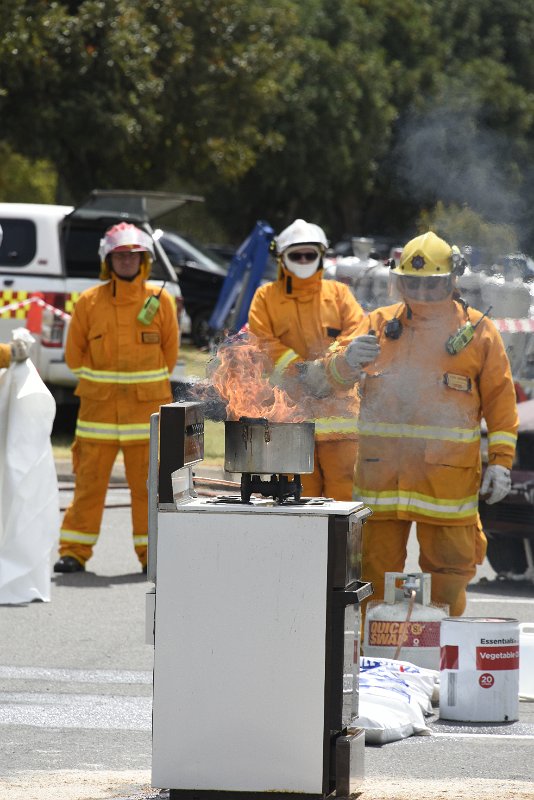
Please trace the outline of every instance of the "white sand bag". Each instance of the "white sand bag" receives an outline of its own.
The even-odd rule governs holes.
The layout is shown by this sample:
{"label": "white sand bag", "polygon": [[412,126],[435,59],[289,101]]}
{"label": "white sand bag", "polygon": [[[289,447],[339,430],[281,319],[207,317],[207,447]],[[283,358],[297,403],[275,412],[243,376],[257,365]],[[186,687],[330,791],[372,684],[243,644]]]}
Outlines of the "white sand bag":
{"label": "white sand bag", "polygon": [[438,675],[437,671],[419,667],[410,663],[383,658],[361,657],[360,662],[359,701],[358,725],[365,729],[365,744],[385,744],[415,735],[430,735],[424,716],[432,713],[431,701]]}

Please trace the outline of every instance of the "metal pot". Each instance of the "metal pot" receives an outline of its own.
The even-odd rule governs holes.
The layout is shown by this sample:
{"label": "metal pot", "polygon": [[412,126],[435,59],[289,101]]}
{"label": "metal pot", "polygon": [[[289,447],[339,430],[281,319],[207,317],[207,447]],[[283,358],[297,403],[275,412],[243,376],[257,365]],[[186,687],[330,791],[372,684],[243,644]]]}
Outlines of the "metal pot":
{"label": "metal pot", "polygon": [[314,468],[314,423],[307,422],[299,423],[274,423],[262,418],[241,417],[239,421],[225,421],[225,470],[229,472],[272,475],[277,474],[305,474],[312,473]]}

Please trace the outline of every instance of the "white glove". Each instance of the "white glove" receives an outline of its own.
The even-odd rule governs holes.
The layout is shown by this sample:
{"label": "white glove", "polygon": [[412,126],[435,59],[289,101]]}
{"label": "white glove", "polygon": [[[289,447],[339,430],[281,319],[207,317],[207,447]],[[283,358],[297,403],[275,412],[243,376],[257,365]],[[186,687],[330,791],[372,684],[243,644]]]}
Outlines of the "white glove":
{"label": "white glove", "polygon": [[328,381],[324,367],[320,360],[316,360],[312,362],[305,362],[302,366],[299,377],[301,383],[304,387],[308,395],[321,399],[331,394],[332,390]]}
{"label": "white glove", "polygon": [[11,356],[11,360],[15,362],[21,362],[26,360],[29,356],[29,352],[30,344],[22,339],[16,339],[10,343]]}
{"label": "white glove", "polygon": [[373,332],[353,339],[347,347],[344,355],[346,361],[350,367],[357,368],[373,361],[380,355],[380,348],[377,337]]}
{"label": "white glove", "polygon": [[511,486],[511,481],[510,470],[500,465],[492,465],[487,467],[484,476],[480,489],[480,493],[486,503],[493,504],[500,501],[510,492]]}

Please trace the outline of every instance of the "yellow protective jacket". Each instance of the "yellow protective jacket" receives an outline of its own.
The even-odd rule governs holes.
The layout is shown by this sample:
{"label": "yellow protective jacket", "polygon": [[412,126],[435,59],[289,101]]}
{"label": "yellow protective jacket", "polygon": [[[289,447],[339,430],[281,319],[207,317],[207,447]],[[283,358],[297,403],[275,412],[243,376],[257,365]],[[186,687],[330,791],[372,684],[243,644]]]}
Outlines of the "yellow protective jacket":
{"label": "yellow protective jacket", "polygon": [[6,344],[0,344],[0,368],[6,368],[10,366],[11,360],[11,354],[10,345]]}
{"label": "yellow protective jacket", "polygon": [[[450,355],[444,346],[448,338],[467,322],[467,313],[461,304],[450,299],[442,302],[391,306],[372,311],[357,331],[357,336],[375,330],[382,350],[377,360],[366,367],[360,384],[361,404],[358,426],[359,455],[355,479],[355,492],[373,511],[375,519],[399,519],[428,522],[443,525],[467,525],[476,523],[481,472],[480,425],[482,416],[487,423],[489,463],[511,468],[514,455],[518,422],[514,386],[509,363],[501,337],[491,320],[484,318],[475,330],[473,339],[457,355]],[[327,370],[333,383],[342,386],[355,378],[339,353],[328,359]],[[385,324],[395,316],[402,322],[403,330],[399,339],[385,338]],[[468,314],[474,326],[483,315],[470,308]]]}
{"label": "yellow protective jacket", "polygon": [[172,400],[169,375],[176,363],[179,343],[176,309],[173,298],[164,290],[160,297],[160,306],[152,322],[148,325],[141,324],[136,318],[146,299],[152,294],[158,294],[159,287],[146,284],[140,274],[133,282],[121,280],[112,274],[111,280],[104,284],[92,287],[82,293],[75,307],[68,331],[65,353],[67,366],[80,378],[75,394],[81,398],[76,431],[77,438],[94,441],[118,442],[123,446],[149,440],[150,415],[159,411],[159,406]]}
{"label": "yellow protective jacket", "polygon": [[[283,385],[285,376],[296,371],[296,363],[314,360],[325,355],[329,349],[335,348],[339,340],[353,335],[364,316],[364,312],[346,285],[334,281],[322,279],[322,271],[307,279],[300,279],[282,269],[279,279],[258,288],[252,300],[248,320],[249,329],[265,346],[272,366],[271,383]],[[326,440],[357,437],[356,420],[358,405],[357,394],[352,385],[344,390],[343,396],[313,401],[316,438]]]}

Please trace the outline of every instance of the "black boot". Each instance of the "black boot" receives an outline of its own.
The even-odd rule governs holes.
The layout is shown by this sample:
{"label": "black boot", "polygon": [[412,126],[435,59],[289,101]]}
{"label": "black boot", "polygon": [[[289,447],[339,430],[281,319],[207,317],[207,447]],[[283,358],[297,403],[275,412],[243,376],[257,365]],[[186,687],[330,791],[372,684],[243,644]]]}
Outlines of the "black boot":
{"label": "black boot", "polygon": [[75,558],[70,556],[64,556],[59,559],[54,565],[54,572],[59,573],[72,573],[76,572],[85,571],[85,566],[79,561]]}

